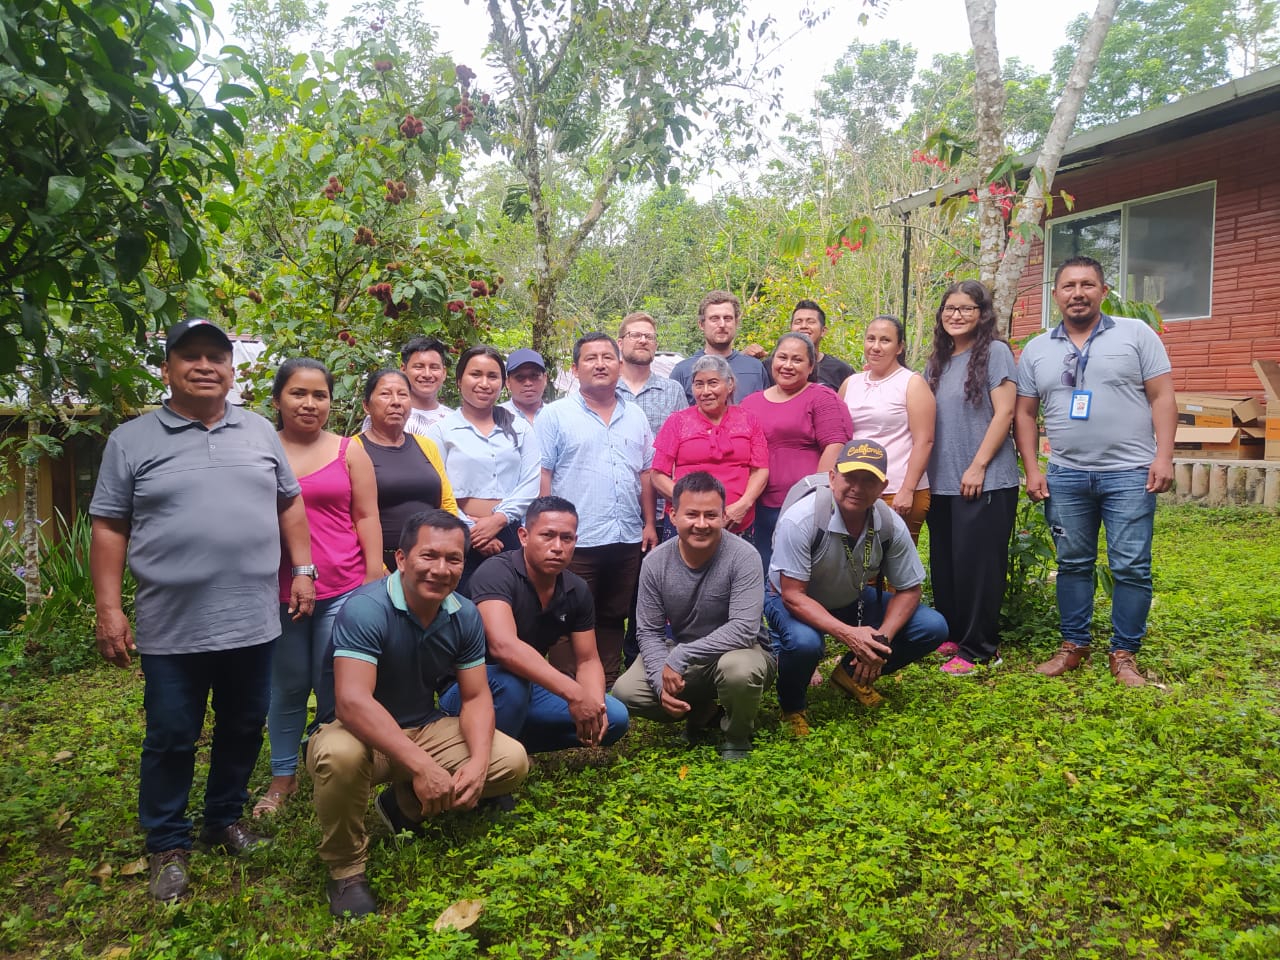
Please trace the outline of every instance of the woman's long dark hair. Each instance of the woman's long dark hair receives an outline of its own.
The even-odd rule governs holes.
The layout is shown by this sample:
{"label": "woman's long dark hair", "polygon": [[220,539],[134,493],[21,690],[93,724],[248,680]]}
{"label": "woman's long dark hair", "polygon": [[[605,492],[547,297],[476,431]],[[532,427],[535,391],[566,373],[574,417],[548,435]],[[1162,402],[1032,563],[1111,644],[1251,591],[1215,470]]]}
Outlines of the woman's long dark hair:
{"label": "woman's long dark hair", "polygon": [[[318,370],[324,375],[332,402],[335,384],[334,378],[329,370],[321,361],[303,357],[286,359],[279,367],[273,381],[271,396],[278,403],[281,399],[288,382],[296,372],[303,369]],[[284,428],[281,414],[276,410],[275,423],[277,430]]]}
{"label": "woman's long dark hair", "polygon": [[[461,355],[455,368],[455,382],[460,388],[463,376],[471,360],[477,357],[488,357],[497,363],[500,375],[501,386],[505,386],[507,375],[505,359],[500,352],[491,346],[480,344],[469,348]],[[514,428],[514,414],[506,408],[495,402],[492,412],[495,425],[510,439],[514,447],[518,450],[520,446],[519,438]]]}
{"label": "woman's long dark hair", "polygon": [[942,320],[944,308],[949,297],[955,294],[962,294],[972,299],[979,308],[979,317],[975,332],[976,339],[971,347],[964,390],[965,401],[980,407],[988,395],[987,377],[990,346],[993,341],[1004,342],[997,329],[993,301],[987,288],[977,280],[964,280],[950,285],[943,293],[935,318],[932,353],[926,365],[926,379],[931,389],[936,393],[941,375],[950,362],[955,350],[955,341],[945,329]]}

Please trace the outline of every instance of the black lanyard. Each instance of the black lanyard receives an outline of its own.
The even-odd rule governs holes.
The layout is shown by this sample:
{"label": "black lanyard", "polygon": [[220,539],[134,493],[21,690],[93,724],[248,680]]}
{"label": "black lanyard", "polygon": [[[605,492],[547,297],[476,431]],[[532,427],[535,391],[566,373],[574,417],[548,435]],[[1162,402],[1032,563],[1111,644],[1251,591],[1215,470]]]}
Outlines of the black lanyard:
{"label": "black lanyard", "polygon": [[1100,316],[1098,323],[1091,332],[1082,348],[1077,350],[1068,336],[1068,341],[1076,356],[1076,381],[1074,389],[1080,390],[1084,388],[1084,382],[1085,372],[1088,362],[1093,340],[1103,328],[1102,321]]}
{"label": "black lanyard", "polygon": [[841,535],[841,541],[851,569],[856,570],[855,585],[858,592],[857,607],[857,626],[863,626],[865,607],[863,596],[863,591],[866,585],[867,573],[872,563],[872,544],[875,531],[873,522],[874,510],[868,510],[864,530],[864,552],[863,561],[860,570],[855,556],[849,544],[849,538],[847,534]]}

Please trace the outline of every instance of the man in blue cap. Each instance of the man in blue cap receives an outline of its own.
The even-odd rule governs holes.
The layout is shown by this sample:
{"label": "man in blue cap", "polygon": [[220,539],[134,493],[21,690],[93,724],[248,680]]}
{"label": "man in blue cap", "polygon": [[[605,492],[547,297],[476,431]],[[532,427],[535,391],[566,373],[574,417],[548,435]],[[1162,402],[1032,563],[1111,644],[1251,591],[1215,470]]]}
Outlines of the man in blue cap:
{"label": "man in blue cap", "polygon": [[501,405],[532,424],[542,410],[548,380],[545,361],[538,351],[522,347],[512,352],[507,359],[507,386],[510,398]]}

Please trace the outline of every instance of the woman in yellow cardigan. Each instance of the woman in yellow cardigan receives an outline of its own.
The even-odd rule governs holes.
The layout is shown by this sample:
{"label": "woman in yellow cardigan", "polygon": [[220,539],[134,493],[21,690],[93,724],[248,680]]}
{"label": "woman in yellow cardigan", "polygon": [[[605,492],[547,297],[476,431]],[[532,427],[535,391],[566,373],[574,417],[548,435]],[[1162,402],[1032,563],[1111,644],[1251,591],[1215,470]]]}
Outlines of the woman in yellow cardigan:
{"label": "woman in yellow cardigan", "polygon": [[396,570],[395,555],[404,521],[419,511],[434,507],[458,515],[457,504],[437,446],[427,437],[407,433],[404,428],[412,405],[408,378],[399,369],[387,368],[374,372],[367,380],[364,393],[364,408],[370,419],[368,428],[356,438],[370,456],[377,483],[377,497],[382,529],[383,561],[388,570]]}

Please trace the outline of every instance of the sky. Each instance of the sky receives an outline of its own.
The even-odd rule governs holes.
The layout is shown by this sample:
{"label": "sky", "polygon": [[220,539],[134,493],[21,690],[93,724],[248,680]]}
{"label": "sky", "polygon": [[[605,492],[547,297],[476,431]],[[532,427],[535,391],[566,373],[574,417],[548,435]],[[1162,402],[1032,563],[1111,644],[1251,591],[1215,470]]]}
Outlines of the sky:
{"label": "sky", "polygon": [[[894,38],[914,46],[919,54],[917,67],[927,66],[934,54],[967,51],[970,44],[963,0],[885,0],[883,12],[870,11],[858,0],[797,0],[785,5],[769,0],[748,0],[749,17],[759,19],[772,10],[779,19],[779,32],[787,36],[773,58],[783,67],[780,82],[787,111],[806,111],[822,78],[852,41],[872,42]],[[1013,55],[1045,72],[1051,67],[1053,50],[1063,42],[1066,25],[1078,14],[1093,12],[1090,0],[1066,0],[1034,5],[1034,14],[1029,16],[1026,0],[1006,0],[997,6],[997,38],[1002,59]],[[478,73],[477,86],[491,87],[491,72],[482,55],[488,35],[488,20],[484,0],[424,0],[422,7],[427,19],[438,28],[440,49],[472,67]],[[820,8],[827,6],[830,12],[817,28],[794,34],[800,2]],[[230,42],[234,42],[231,18],[226,12],[227,0],[215,0],[217,22]],[[351,0],[329,0],[330,20],[340,20],[350,10]],[[866,10],[870,19],[864,27],[857,19]]]}

